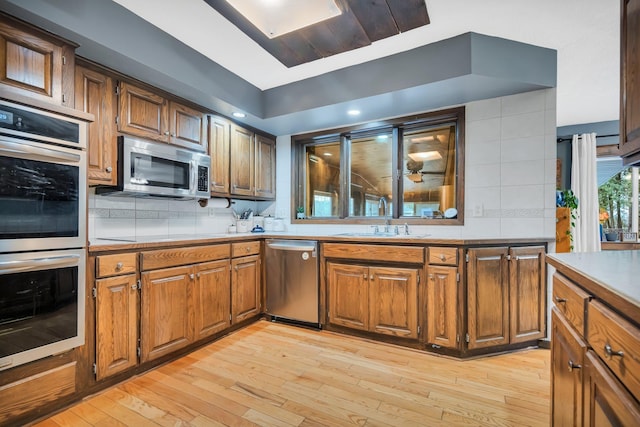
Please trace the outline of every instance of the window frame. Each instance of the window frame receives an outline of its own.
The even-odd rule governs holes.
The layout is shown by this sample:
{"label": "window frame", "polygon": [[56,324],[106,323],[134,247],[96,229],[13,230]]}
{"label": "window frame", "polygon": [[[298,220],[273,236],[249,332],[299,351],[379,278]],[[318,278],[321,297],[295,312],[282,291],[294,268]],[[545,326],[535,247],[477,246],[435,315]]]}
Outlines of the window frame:
{"label": "window frame", "polygon": [[[392,169],[394,177],[392,188],[391,224],[438,225],[464,225],[464,196],[465,174],[464,168],[465,148],[465,106],[452,108],[354,125],[346,127],[295,135],[291,136],[292,181],[291,204],[291,223],[308,224],[379,224],[382,216],[366,217],[349,217],[349,209],[348,196],[351,183],[349,178],[344,176],[350,161],[349,154],[349,145],[344,141],[352,135],[391,129],[392,139]],[[403,167],[400,163],[402,159],[402,142],[403,130],[434,126],[453,122],[456,124],[456,167],[455,186],[457,217],[452,219],[441,218],[403,217],[401,211],[402,181],[397,174],[402,171]],[[309,144],[317,145],[329,142],[339,142],[341,153],[340,163],[341,189],[338,204],[339,217],[331,217],[296,219],[296,206],[304,206],[306,169],[305,150]]]}

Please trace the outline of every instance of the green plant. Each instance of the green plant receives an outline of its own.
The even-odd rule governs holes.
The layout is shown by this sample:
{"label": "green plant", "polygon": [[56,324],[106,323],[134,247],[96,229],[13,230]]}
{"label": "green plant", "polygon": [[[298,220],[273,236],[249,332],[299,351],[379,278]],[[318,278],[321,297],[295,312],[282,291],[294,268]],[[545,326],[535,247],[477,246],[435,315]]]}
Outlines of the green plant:
{"label": "green plant", "polygon": [[304,208],[303,206],[299,206],[296,208],[296,212],[299,213],[304,213]]}
{"label": "green plant", "polygon": [[573,244],[574,240],[571,231],[571,229],[575,227],[575,222],[577,218],[577,210],[579,201],[571,189],[565,189],[561,191],[561,198],[557,202],[557,207],[564,207],[569,208],[570,216],[570,227],[566,233],[569,238],[570,242],[570,250],[572,251],[574,247]]}

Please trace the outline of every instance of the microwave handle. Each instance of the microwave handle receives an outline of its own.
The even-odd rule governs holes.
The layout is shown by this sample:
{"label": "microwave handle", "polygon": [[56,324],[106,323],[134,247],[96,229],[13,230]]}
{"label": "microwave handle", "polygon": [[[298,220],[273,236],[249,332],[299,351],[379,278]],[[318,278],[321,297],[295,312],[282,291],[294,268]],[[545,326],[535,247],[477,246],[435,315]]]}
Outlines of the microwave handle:
{"label": "microwave handle", "polygon": [[42,270],[45,267],[51,267],[58,268],[78,265],[80,257],[79,255],[66,255],[62,256],[59,256],[26,260],[18,260],[14,261],[0,262],[0,275],[16,273],[21,272]]}
{"label": "microwave handle", "polygon": [[43,159],[48,159],[62,161],[79,162],[81,158],[79,154],[68,153],[55,150],[31,146],[31,145],[16,143],[8,141],[0,141],[0,154],[31,154]]}

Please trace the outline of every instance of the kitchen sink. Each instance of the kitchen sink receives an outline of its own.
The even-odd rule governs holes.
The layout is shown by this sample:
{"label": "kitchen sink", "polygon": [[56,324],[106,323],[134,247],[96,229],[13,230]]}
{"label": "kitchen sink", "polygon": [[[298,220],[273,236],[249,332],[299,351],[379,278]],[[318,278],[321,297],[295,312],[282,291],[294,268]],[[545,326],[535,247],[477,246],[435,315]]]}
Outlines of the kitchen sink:
{"label": "kitchen sink", "polygon": [[349,233],[344,233],[336,234],[336,236],[355,237],[406,237],[403,235],[399,235],[392,232],[347,232]]}

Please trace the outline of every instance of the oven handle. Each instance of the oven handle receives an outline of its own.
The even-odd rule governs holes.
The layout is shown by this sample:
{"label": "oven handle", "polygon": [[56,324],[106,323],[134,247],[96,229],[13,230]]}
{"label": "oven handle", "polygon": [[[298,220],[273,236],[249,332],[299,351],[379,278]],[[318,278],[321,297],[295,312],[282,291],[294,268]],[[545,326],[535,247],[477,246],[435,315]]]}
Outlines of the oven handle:
{"label": "oven handle", "polygon": [[44,159],[49,159],[63,161],[79,162],[81,158],[78,154],[64,152],[55,150],[36,147],[30,145],[10,142],[4,140],[0,142],[0,154],[6,153],[9,154],[30,154],[38,156]]}
{"label": "oven handle", "polygon": [[46,267],[53,267],[58,268],[78,265],[80,259],[80,255],[73,254],[73,255],[58,256],[25,260],[19,260],[3,262],[0,262],[0,275],[17,273],[19,272],[43,270]]}

